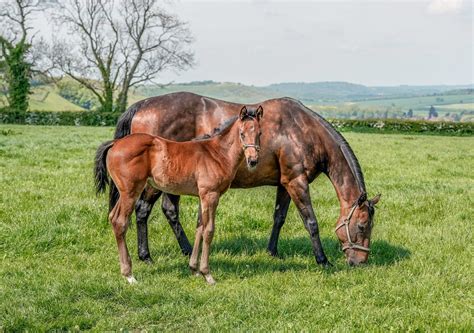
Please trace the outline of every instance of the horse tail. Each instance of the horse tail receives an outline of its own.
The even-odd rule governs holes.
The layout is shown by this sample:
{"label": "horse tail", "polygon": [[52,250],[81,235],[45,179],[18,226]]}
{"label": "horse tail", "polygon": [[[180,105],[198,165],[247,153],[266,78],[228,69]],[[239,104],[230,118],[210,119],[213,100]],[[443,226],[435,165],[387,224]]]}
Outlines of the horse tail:
{"label": "horse tail", "polygon": [[[114,135],[114,139],[119,139],[124,137],[130,134],[131,130],[131,125],[134,115],[138,112],[142,105],[143,101],[139,101],[131,106],[119,117]],[[111,181],[109,189],[109,212],[112,210],[119,198],[119,194],[118,190],[113,181]],[[100,191],[104,191],[106,183],[104,183],[100,189]],[[97,183],[97,177],[96,179],[96,185]],[[97,187],[97,188],[99,192],[99,187]],[[97,164],[97,157],[96,162]]]}
{"label": "horse tail", "polygon": [[96,152],[95,161],[94,171],[96,192],[98,194],[104,191],[107,185],[110,183],[107,171],[106,159],[108,151],[114,144],[114,139],[103,143],[99,146]]}
{"label": "horse tail", "polygon": [[123,137],[129,135],[131,131],[131,125],[133,118],[137,112],[138,112],[142,105],[144,101],[139,101],[128,108],[119,118],[117,123],[115,132],[114,137],[114,139],[118,139]]}

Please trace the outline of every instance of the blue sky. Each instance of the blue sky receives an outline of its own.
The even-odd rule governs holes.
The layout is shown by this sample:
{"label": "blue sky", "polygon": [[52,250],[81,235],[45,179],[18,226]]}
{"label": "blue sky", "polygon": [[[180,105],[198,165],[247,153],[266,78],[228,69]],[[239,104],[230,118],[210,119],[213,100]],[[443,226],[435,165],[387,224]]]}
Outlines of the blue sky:
{"label": "blue sky", "polygon": [[160,81],[183,82],[197,80],[231,81],[257,85],[287,81],[349,81],[368,85],[431,84],[462,84],[474,82],[473,57],[473,2],[469,0],[379,1],[200,1],[183,0],[169,5],[170,9],[188,22],[196,40],[194,44],[197,63],[196,68],[180,74],[165,72]]}

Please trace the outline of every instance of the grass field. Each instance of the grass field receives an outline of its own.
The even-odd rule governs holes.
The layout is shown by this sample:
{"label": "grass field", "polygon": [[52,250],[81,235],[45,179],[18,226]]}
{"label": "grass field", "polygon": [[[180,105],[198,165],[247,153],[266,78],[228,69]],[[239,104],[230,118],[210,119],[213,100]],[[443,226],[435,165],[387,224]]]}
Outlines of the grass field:
{"label": "grass field", "polygon": [[[189,275],[186,258],[181,255],[172,233],[159,209],[155,210],[150,223],[150,245],[155,264],[147,265],[138,261],[136,253],[136,227],[132,224],[128,239],[138,285],[130,287],[120,275],[115,241],[107,219],[107,197],[95,197],[92,179],[92,160],[96,147],[103,141],[112,137],[113,128],[1,126],[0,138],[0,331],[93,330],[145,329],[163,331],[399,331],[472,331],[474,327],[473,265],[474,167],[474,138],[344,133],[361,161],[370,194],[383,193],[376,215],[371,257],[366,268],[347,268],[332,229],[339,213],[335,192],[325,177],[318,178],[311,187],[314,206],[320,222],[323,245],[334,267],[326,270],[316,267],[307,234],[295,208],[291,206],[280,242],[281,259],[271,258],[264,252],[271,228],[275,188],[265,187],[249,190],[232,190],[223,197],[218,210],[216,234],[210,264],[218,284],[212,288],[201,279]],[[189,237],[193,239],[197,205],[196,198],[184,197],[182,201],[181,218]]]}

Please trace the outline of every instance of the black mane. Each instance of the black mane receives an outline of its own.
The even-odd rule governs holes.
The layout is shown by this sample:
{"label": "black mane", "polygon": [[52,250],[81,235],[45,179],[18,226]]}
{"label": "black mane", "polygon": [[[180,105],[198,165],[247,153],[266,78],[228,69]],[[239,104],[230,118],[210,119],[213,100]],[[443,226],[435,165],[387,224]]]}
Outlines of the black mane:
{"label": "black mane", "polygon": [[344,137],[325,119],[317,113],[304,106],[301,102],[297,101],[305,110],[309,111],[312,115],[316,117],[321,124],[328,132],[335,141],[339,147],[348,164],[353,175],[358,185],[360,191],[363,196],[366,192],[366,189],[364,177],[362,172],[361,167],[352,149]]}

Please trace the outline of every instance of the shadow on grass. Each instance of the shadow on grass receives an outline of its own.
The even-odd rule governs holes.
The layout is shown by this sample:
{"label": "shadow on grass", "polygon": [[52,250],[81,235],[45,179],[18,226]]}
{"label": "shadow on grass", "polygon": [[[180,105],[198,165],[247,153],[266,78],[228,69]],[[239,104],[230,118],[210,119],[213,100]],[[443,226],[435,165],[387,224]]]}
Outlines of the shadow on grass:
{"label": "shadow on grass", "polygon": [[[384,240],[376,240],[371,243],[371,253],[369,257],[369,265],[383,266],[387,265],[391,265],[399,261],[410,258],[411,253],[408,249],[401,246],[391,244]],[[244,253],[252,255],[267,248],[268,239],[264,238],[258,238],[256,239],[243,236],[240,237],[221,240],[212,245],[214,253],[220,252],[229,253],[233,255],[240,255]],[[308,256],[313,257],[313,253],[311,243],[309,237],[295,237],[290,239],[281,238],[278,245],[279,257],[283,259],[298,256]],[[338,257],[344,256],[340,248],[340,243],[334,238],[322,238],[322,244],[326,254],[330,260],[336,261]]]}
{"label": "shadow on grass", "polygon": [[[264,238],[255,238],[239,236],[213,242],[211,257],[211,266],[218,271],[240,277],[248,277],[254,274],[260,274],[273,272],[297,271],[318,269],[314,260],[308,261],[296,260],[302,257],[314,258],[310,241],[308,237],[296,237],[289,239],[279,239],[279,258],[256,256],[256,254],[266,251],[268,239]],[[391,244],[383,240],[375,240],[371,245],[372,252],[369,258],[369,266],[387,266],[409,258],[411,254],[409,250],[403,247]],[[322,238],[323,247],[330,261],[334,264],[344,256],[336,239],[328,238]],[[154,266],[160,272],[179,271],[182,276],[190,275],[186,264],[176,263],[162,263],[156,262]],[[338,264],[324,271],[330,274],[350,268],[346,265]],[[188,260],[183,258],[186,263]]]}

